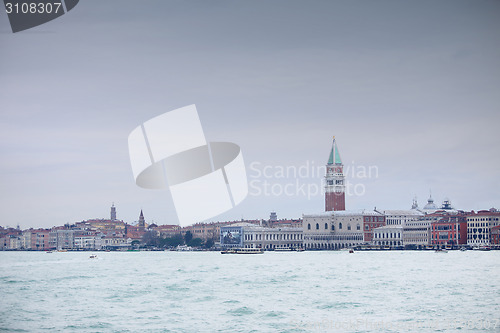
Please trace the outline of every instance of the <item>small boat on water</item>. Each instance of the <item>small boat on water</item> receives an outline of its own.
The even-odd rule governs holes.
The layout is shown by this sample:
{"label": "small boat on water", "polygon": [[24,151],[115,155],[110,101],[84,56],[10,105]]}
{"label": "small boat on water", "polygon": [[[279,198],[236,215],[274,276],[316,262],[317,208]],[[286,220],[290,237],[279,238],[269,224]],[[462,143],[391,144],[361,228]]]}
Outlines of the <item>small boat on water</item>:
{"label": "small boat on water", "polygon": [[229,249],[221,251],[221,254],[263,254],[264,252],[264,250],[259,248],[243,248],[239,249]]}
{"label": "small boat on water", "polygon": [[354,253],[354,250],[353,249],[349,249],[349,253]]}
{"label": "small boat on water", "polygon": [[282,248],[275,248],[274,251],[277,252],[290,252],[293,250],[289,248],[285,248],[281,247]]}
{"label": "small boat on water", "polygon": [[465,252],[466,250],[467,252],[467,248],[463,247],[461,247],[460,250],[461,251]]}
{"label": "small boat on water", "polygon": [[95,254],[91,254],[89,257],[89,259],[98,259],[97,255]]}
{"label": "small boat on water", "polygon": [[190,246],[184,245],[178,245],[175,249],[175,251],[183,252],[188,251],[193,251],[193,250]]}

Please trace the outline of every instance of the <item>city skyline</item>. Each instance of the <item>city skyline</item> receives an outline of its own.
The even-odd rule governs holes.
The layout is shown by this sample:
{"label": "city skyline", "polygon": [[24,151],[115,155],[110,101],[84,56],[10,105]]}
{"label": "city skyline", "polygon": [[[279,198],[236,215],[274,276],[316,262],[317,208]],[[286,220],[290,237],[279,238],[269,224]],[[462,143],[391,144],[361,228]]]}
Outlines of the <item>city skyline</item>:
{"label": "city skyline", "polygon": [[[377,172],[366,178],[351,177],[346,171],[346,181],[363,186],[363,195],[346,195],[346,209],[409,209],[416,195],[420,206],[424,206],[430,193],[438,206],[447,197],[457,209],[476,211],[500,206],[500,176],[498,172],[500,135],[496,126],[500,119],[498,89],[500,82],[499,3],[491,0],[475,4],[464,1],[423,1],[401,4],[385,0],[375,3],[285,1],[241,3],[194,3],[155,2],[153,7],[130,1],[114,2],[85,1],[65,16],[29,30],[12,35],[5,12],[0,13],[0,43],[4,46],[0,64],[0,139],[1,206],[5,220],[1,226],[45,227],[109,216],[109,207],[113,202],[118,208],[117,218],[133,223],[142,208],[148,220],[160,224],[177,224],[177,218],[169,191],[145,191],[135,186],[127,150],[127,136],[138,124],[174,108],[196,103],[207,136],[213,141],[237,142],[241,146],[249,180],[265,181],[283,187],[291,183],[297,190],[302,184],[319,186],[325,174],[311,173],[306,177],[256,177],[265,168],[323,168],[328,160],[332,136],[336,137],[345,168],[375,167]],[[209,221],[267,218],[272,210],[280,217],[294,218],[324,210],[324,194],[306,195],[299,190],[296,195],[250,195],[236,208]]]}

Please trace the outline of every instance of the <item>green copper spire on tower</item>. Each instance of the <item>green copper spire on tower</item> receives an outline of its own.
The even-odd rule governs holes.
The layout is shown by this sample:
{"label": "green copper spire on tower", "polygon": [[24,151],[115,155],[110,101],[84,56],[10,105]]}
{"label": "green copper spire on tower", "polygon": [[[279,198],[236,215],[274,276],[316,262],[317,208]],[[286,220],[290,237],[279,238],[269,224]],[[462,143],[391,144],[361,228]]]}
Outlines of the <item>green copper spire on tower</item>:
{"label": "green copper spire on tower", "polygon": [[336,144],[335,135],[333,138],[332,147],[328,162],[328,165],[337,164],[342,164],[342,163],[337,145]]}

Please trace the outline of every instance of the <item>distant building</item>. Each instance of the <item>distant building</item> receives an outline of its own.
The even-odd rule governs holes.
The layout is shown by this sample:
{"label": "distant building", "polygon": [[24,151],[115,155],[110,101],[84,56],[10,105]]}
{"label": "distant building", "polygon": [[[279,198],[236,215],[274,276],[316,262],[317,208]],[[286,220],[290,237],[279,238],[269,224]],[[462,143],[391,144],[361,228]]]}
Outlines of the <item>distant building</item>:
{"label": "distant building", "polygon": [[491,244],[491,236],[490,238],[491,229],[499,225],[500,225],[500,212],[494,211],[490,211],[484,210],[476,213],[472,212],[467,216],[467,244],[471,246],[487,246]]}
{"label": "distant building", "polygon": [[333,137],[332,147],[326,167],[325,184],[325,211],[341,211],[345,210],[345,177],[343,171],[343,164],[341,160],[339,151],[336,142],[335,137]]}
{"label": "distant building", "polygon": [[178,225],[160,225],[152,229],[156,231],[156,232],[159,237],[164,238],[170,238],[174,236],[174,235],[181,234],[181,227]]}
{"label": "distant building", "polygon": [[142,209],[141,210],[139,218],[139,221],[137,226],[142,229],[144,230],[145,229],[147,225],[146,226],[145,220]]}
{"label": "distant building", "polygon": [[92,220],[87,220],[76,224],[76,228],[84,229],[85,228],[90,228],[96,230],[108,232],[123,233],[125,232],[125,222],[116,220],[96,219],[90,219]]}
{"label": "distant building", "polygon": [[98,235],[96,231],[88,230],[77,230],[74,234],[74,247],[75,249],[84,250],[91,250],[96,249],[96,240],[98,237]]}
{"label": "distant building", "polygon": [[424,213],[429,214],[439,211],[446,211],[454,213],[458,213],[458,210],[457,210],[452,206],[451,201],[447,198],[444,199],[442,204],[441,207],[437,207],[433,199],[431,194],[426,205],[424,206],[423,211]]}
{"label": "distant building", "polygon": [[431,238],[430,245],[439,245],[437,246],[449,245],[453,246],[467,244],[467,219],[466,215],[462,213],[463,214],[452,214],[444,216],[438,220],[430,224]]}
{"label": "distant building", "polygon": [[385,225],[385,216],[379,212],[375,211],[362,210],[344,211],[333,211],[316,214],[303,215],[303,229],[304,247],[307,249],[322,249],[331,250],[355,246],[361,244],[370,242],[372,237],[371,230],[377,227]]}
{"label": "distant building", "polygon": [[[423,216],[416,220],[407,221],[403,227],[403,245],[406,247],[412,247],[421,248],[431,244],[432,237],[432,229],[431,224],[441,220],[445,221],[449,217],[464,213],[451,209],[453,210],[438,210]],[[464,237],[451,232],[449,237]],[[435,230],[434,237],[438,234],[438,230]],[[441,230],[442,237],[444,237],[444,230]],[[448,239],[448,243],[452,240]],[[444,229],[444,226],[439,227]],[[453,221],[453,219],[449,222]]]}
{"label": "distant building", "polygon": [[384,226],[374,229],[373,233],[373,237],[372,244],[382,246],[387,246],[392,248],[397,247],[403,247],[403,226],[399,224],[396,225],[388,225]]}
{"label": "distant building", "polygon": [[199,238],[206,242],[209,238],[215,242],[219,239],[220,229],[219,230],[220,223],[197,223],[196,224],[189,226],[183,228],[178,231],[184,235],[188,231],[192,232],[193,238]]}
{"label": "distant building", "polygon": [[32,232],[32,242],[31,249],[34,250],[38,250],[45,251],[50,249],[49,239],[50,235],[50,230],[48,229],[37,229]]}
{"label": "distant building", "polygon": [[[387,218],[386,216],[374,215],[364,215],[363,218],[363,225],[364,243],[368,243],[372,242],[373,238],[373,233],[375,229],[386,225],[387,223]],[[381,213],[375,210],[375,212],[380,214]]]}
{"label": "distant building", "polygon": [[276,222],[278,221],[277,214],[276,212],[271,212],[270,215],[269,222],[272,223]]}
{"label": "distant building", "polygon": [[65,249],[74,249],[74,238],[75,230],[62,228],[53,228],[49,234],[49,248],[60,250]]}
{"label": "distant building", "polygon": [[229,248],[233,247],[242,248],[260,248],[269,250],[276,249],[291,249],[302,248],[302,229],[285,227],[281,228],[270,228],[243,222],[242,222],[220,227],[220,243],[223,248]]}
{"label": "distant building", "polygon": [[131,248],[132,239],[130,238],[115,236],[106,236],[99,238],[96,243],[96,249],[117,250],[123,250]]}
{"label": "distant building", "polygon": [[430,244],[430,226],[431,220],[425,219],[425,217],[419,218],[421,219],[406,222],[403,228],[403,245],[410,248],[413,247],[417,248],[421,248],[426,246]]}
{"label": "distant building", "polygon": [[116,219],[116,207],[114,206],[114,202],[111,207],[110,217],[111,221],[115,221]]}
{"label": "distant building", "polygon": [[272,222],[269,221],[268,223],[263,222],[261,226],[266,226],[272,228],[286,227],[301,228],[302,230],[302,219],[282,219]]}
{"label": "distant building", "polygon": [[434,203],[434,201],[432,197],[432,195],[430,195],[426,205],[423,207],[423,211],[426,212],[431,212],[431,213],[437,210],[438,208]]}
{"label": "distant building", "polygon": [[405,226],[407,222],[413,221],[417,220],[421,218],[426,214],[416,209],[412,209],[410,210],[387,210],[381,211],[385,216],[386,225],[396,225]]}
{"label": "distant building", "polygon": [[497,246],[500,245],[500,225],[499,225],[492,227],[490,233],[490,244],[493,245]]}

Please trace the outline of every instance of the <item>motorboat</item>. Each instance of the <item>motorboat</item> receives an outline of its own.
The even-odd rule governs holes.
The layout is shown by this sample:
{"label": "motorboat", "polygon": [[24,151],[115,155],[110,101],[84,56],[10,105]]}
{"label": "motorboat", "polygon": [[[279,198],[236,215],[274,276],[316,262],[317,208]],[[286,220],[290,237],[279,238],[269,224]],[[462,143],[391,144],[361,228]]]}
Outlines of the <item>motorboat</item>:
{"label": "motorboat", "polygon": [[264,250],[260,248],[241,248],[236,249],[229,249],[221,251],[221,254],[263,254],[264,252]]}

